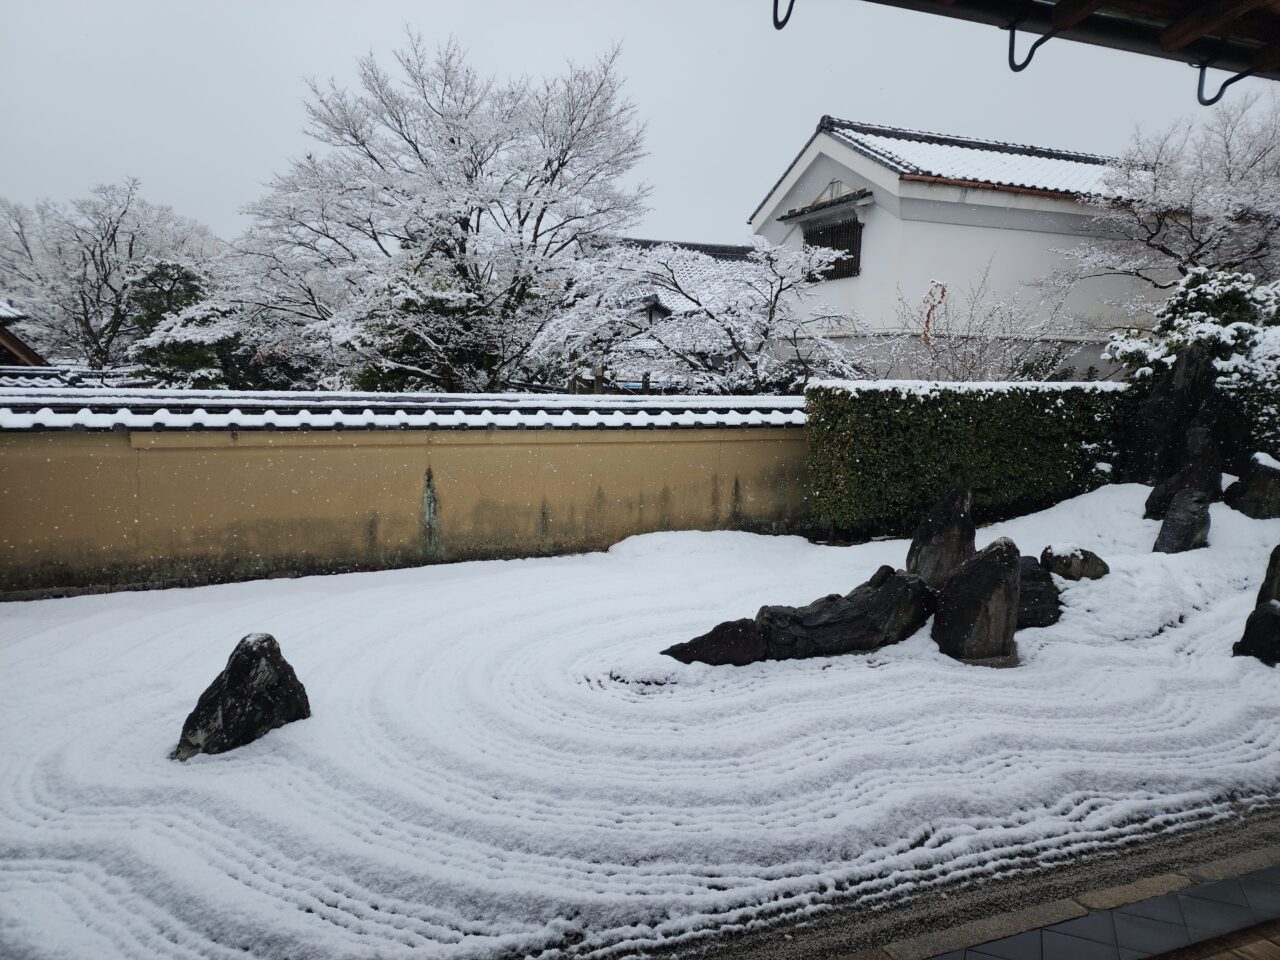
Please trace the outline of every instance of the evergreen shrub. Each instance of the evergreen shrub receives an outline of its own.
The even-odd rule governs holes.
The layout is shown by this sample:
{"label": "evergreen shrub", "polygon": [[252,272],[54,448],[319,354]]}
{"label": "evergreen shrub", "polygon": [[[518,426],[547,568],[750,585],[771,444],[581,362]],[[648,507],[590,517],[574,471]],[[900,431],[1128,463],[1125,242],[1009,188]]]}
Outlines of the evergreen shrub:
{"label": "evergreen shrub", "polygon": [[973,487],[975,519],[991,521],[1036,510],[1106,483],[1128,415],[1130,392],[1120,383],[961,383],[854,381],[818,384],[807,391],[808,459],[814,518],[845,537],[908,533],[940,496],[952,484],[963,483]]}

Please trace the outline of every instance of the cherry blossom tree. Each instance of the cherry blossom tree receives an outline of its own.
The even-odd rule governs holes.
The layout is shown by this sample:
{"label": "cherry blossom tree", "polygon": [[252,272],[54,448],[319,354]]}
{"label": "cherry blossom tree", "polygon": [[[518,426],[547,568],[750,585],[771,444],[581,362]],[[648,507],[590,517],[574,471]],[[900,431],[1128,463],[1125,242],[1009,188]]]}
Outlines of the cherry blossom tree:
{"label": "cherry blossom tree", "polygon": [[454,42],[430,53],[412,32],[390,71],[370,56],[360,61],[356,89],[311,83],[309,132],[322,149],[295,162],[275,179],[268,194],[247,209],[255,221],[231,254],[240,280],[228,292],[263,347],[312,358],[312,368],[337,381],[372,388],[499,389],[534,375],[531,350],[567,295],[575,263],[590,240],[628,228],[642,213],[645,189],[624,183],[642,155],[643,127],[623,93],[615,49],[588,66],[570,65],[563,73],[537,81],[503,81],[477,73]]}
{"label": "cherry blossom tree", "polygon": [[864,372],[854,351],[827,335],[836,327],[848,332],[858,321],[816,302],[815,294],[823,272],[844,255],[826,248],[781,246],[759,240],[745,260],[718,259],[696,250],[666,244],[645,249],[620,241],[579,262],[572,290],[575,298],[542,335],[537,347],[548,356],[559,354],[568,366],[598,370],[615,379],[638,380],[648,373],[654,381],[692,392],[726,394],[800,391],[812,377],[855,377]]}
{"label": "cherry blossom tree", "polygon": [[54,355],[68,355],[96,369],[124,361],[126,347],[167,309],[178,309],[189,292],[189,280],[217,255],[220,244],[206,227],[140,197],[138,180],[131,180],[99,186],[87,197],[67,204],[44,200],[31,207],[0,199],[0,291],[14,300],[29,317],[23,328],[40,348]]}
{"label": "cherry blossom tree", "polygon": [[1280,278],[1280,96],[1264,101],[1253,95],[1216,108],[1203,123],[1187,120],[1153,135],[1136,134],[1132,146],[1104,178],[1106,196],[1091,201],[1098,211],[1092,238],[1068,254],[1072,263],[1066,281],[1112,275],[1135,277],[1158,289],[1169,289],[1194,270],[1250,272],[1264,281]]}

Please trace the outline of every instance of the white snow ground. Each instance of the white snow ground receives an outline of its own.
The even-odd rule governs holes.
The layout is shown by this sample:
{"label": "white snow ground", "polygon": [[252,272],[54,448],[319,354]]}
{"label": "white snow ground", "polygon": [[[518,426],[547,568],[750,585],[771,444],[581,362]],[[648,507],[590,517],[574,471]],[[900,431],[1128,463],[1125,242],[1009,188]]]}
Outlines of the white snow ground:
{"label": "white snow ground", "polygon": [[[883,900],[939,881],[1053,863],[1152,829],[1191,825],[1280,793],[1280,672],[1229,653],[1244,625],[1280,521],[1254,521],[1216,504],[1210,549],[1171,557],[1149,553],[1159,525],[1140,519],[1146,487],[1114,485],[1033,516],[981,530],[978,544],[1008,534],[1029,554],[1066,539],[1099,552],[1114,571],[1104,580],[1067,585],[1062,623],[1018,634],[1024,665],[1011,671],[966,666],[939,655],[927,632],[871,655],[721,668],[678,665],[657,651],[768,602],[798,603],[855,586],[883,562],[903,563],[903,540],[841,548],[735,533],[664,533],[630,539],[607,553],[10,604],[0,607],[0,954],[6,957],[463,958],[627,953],[657,940],[819,908],[835,899]],[[177,763],[166,759],[188,711],[243,634],[271,631],[307,686],[315,715],[230,754]]]}

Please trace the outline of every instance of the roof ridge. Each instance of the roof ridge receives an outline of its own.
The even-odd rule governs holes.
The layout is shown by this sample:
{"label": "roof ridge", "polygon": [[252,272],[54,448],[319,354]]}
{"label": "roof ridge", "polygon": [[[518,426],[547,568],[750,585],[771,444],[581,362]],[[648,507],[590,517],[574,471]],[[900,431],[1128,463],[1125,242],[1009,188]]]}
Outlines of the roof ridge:
{"label": "roof ridge", "polygon": [[[1116,158],[1103,155],[994,140],[936,133],[883,125],[844,120],[825,114],[818,123],[818,131],[838,134],[843,131],[908,140],[1011,154],[1072,161],[1091,164],[1106,165],[1112,163]],[[882,148],[875,148],[879,152],[898,158]]]}

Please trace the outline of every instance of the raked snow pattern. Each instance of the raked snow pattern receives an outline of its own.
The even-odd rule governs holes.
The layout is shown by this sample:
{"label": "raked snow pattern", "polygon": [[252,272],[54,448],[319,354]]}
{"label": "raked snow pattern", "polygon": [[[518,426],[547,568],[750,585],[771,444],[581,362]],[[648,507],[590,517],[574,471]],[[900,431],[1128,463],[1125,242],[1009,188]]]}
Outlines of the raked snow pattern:
{"label": "raked snow pattern", "polygon": [[[1146,487],[1114,486],[980,533],[979,544],[1008,534],[1029,554],[1066,539],[1100,553],[1114,571],[1102,581],[1065,584],[1062,622],[1017,636],[1024,665],[1008,671],[966,666],[941,656],[924,632],[872,655],[718,668],[674,663],[656,652],[767,602],[798,603],[857,585],[883,563],[903,563],[903,540],[841,548],[735,533],[672,533],[636,537],[600,554],[10,604],[0,607],[0,956],[27,957],[491,958],[632,955],[646,946],[845,902],[883,903],[945,882],[1049,865],[1150,832],[1206,822],[1280,795],[1280,672],[1229,654],[1248,614],[1280,521],[1255,521],[1215,504],[1210,549],[1170,557],[1149,553],[1159,525],[1140,519]],[[243,634],[271,631],[307,687],[315,714],[238,751],[179,764],[166,759],[187,712]]]}

